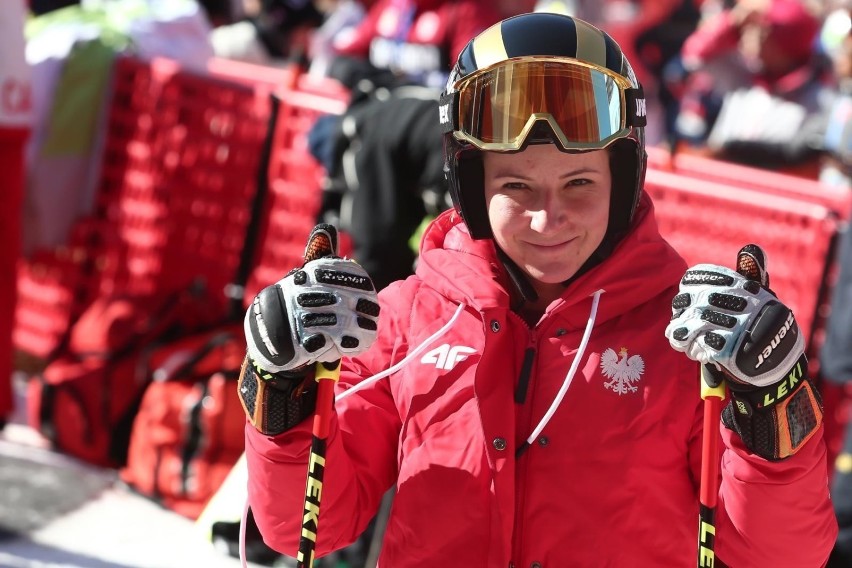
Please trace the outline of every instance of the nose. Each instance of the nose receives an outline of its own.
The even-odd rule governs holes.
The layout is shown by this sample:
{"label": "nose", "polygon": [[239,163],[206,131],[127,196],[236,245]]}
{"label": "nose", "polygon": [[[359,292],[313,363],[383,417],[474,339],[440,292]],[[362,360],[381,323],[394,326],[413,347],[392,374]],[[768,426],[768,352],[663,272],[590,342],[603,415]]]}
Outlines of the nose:
{"label": "nose", "polygon": [[535,231],[541,233],[547,233],[564,226],[568,218],[568,208],[557,198],[551,195],[546,195],[542,199],[539,207],[531,213],[530,227]]}

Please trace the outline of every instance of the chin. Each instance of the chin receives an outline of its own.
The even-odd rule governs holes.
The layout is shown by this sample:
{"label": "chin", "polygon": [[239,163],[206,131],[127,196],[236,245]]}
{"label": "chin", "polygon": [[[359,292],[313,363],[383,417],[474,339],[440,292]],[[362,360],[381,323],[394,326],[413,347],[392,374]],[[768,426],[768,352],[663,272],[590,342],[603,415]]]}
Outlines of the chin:
{"label": "chin", "polygon": [[558,284],[564,282],[572,277],[576,274],[578,267],[574,267],[560,270],[540,270],[533,267],[528,267],[526,270],[530,277],[544,284]]}

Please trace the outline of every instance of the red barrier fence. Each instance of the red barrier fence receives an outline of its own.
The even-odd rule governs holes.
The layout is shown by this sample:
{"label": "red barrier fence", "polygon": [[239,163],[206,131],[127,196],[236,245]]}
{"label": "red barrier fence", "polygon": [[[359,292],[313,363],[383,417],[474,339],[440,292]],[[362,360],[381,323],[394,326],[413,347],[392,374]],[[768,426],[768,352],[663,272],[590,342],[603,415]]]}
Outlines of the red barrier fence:
{"label": "red barrier fence", "polygon": [[659,147],[648,147],[648,169],[674,173],[690,178],[750,189],[764,193],[768,196],[779,196],[822,204],[843,219],[848,219],[852,210],[852,196],[849,191],[843,188],[829,186],[810,179],[718,160],[703,156],[687,153],[678,153],[672,156],[669,151]]}
{"label": "red barrier fence", "polygon": [[[201,279],[210,293],[211,309],[227,317],[230,299],[225,293],[248,258],[243,305],[262,287],[274,282],[301,261],[305,239],[317,218],[324,172],[308,151],[307,134],[319,115],[344,112],[349,95],[338,83],[313,79],[293,68],[270,68],[222,60],[211,60],[205,73],[187,70],[166,59],[145,61],[123,56],[116,60],[112,84],[113,94],[107,115],[103,162],[94,212],[78,222],[65,248],[40,252],[20,265],[14,342],[19,351],[40,360],[56,349],[74,320],[96,298],[119,293],[142,297],[164,297]],[[690,263],[707,262],[731,265],[740,246],[752,241],[768,251],[773,289],[795,310],[801,326],[811,341],[811,359],[815,362],[832,281],[835,238],[850,210],[850,195],[799,178],[688,155],[668,156],[663,150],[650,148],[646,189],[653,198],[661,231]],[[258,232],[247,248],[246,237],[254,227]],[[267,169],[262,173],[264,150],[269,149]],[[272,96],[279,102],[273,123]]]}
{"label": "red barrier fence", "polygon": [[[312,79],[294,67],[272,68],[212,58],[204,74],[180,68],[175,62],[161,58],[147,61],[122,56],[116,60],[97,203],[92,219],[80,220],[66,248],[38,253],[20,269],[15,341],[19,350],[44,357],[77,314],[96,297],[119,292],[139,296],[168,294],[201,277],[224,313],[225,289],[232,280],[241,255],[255,195],[263,141],[271,127],[272,142],[263,217],[254,221],[261,224],[246,290],[247,297],[285,273],[301,256],[304,239],[314,222],[319,203],[323,170],[308,153],[307,133],[319,115],[344,111],[349,93],[334,81]],[[804,330],[819,333],[819,319],[831,274],[832,238],[851,209],[849,195],[808,180],[686,154],[670,157],[663,149],[649,148],[648,192],[654,197],[662,231],[690,262],[732,262],[737,247],[754,240],[768,249],[774,286],[796,310]],[[269,125],[271,94],[281,103],[275,125]]]}
{"label": "red barrier fence", "polygon": [[767,254],[771,288],[795,311],[800,326],[808,339],[813,335],[818,310],[824,299],[824,284],[839,226],[837,216],[823,205],[777,195],[770,198],[760,190],[732,186],[652,169],[647,173],[646,190],[654,200],[657,219],[661,232],[686,259],[689,265],[704,262],[732,266],[741,247],[752,242],[763,247]]}
{"label": "red barrier fence", "polygon": [[[186,70],[166,59],[147,61],[122,56],[116,60],[97,203],[92,218],[79,221],[67,247],[39,253],[20,269],[17,348],[30,353],[45,354],[74,316],[96,296],[118,292],[139,296],[168,294],[201,276],[216,301],[225,299],[222,290],[231,282],[241,255],[257,186],[261,149],[269,128],[273,128],[268,175],[269,187],[257,240],[246,295],[277,279],[301,258],[302,240],[314,223],[319,201],[323,171],[307,150],[307,133],[319,114],[343,112],[349,95],[337,82],[312,79],[295,68],[272,68],[218,59],[211,60],[206,74]],[[832,237],[849,214],[850,196],[808,180],[685,154],[671,158],[665,151],[650,147],[647,191],[654,197],[662,231],[690,262],[731,262],[739,245],[755,240],[769,251],[774,286],[797,311],[804,330],[815,331],[820,302],[830,271],[826,262],[832,255]],[[269,126],[270,96],[273,92],[281,104],[275,124]],[[34,339],[38,329],[54,338]]]}
{"label": "red barrier fence", "polygon": [[307,151],[306,132],[321,112],[341,112],[346,102],[337,83],[309,81],[292,70],[266,68],[216,60],[210,62],[210,76],[183,69],[168,59],[145,61],[123,56],[116,60],[112,83],[113,93],[107,119],[102,167],[92,219],[79,220],[67,246],[55,251],[41,251],[21,267],[18,278],[21,299],[16,310],[15,348],[39,360],[48,357],[59,345],[70,324],[96,297],[118,293],[141,297],[163,297],[202,281],[211,299],[211,309],[225,317],[228,299],[224,291],[235,277],[252,212],[262,145],[269,127],[271,93],[276,90],[285,103],[276,126],[268,214],[263,221],[276,223],[257,255],[261,276],[251,276],[254,288],[278,279],[298,258],[317,211],[322,171]]}

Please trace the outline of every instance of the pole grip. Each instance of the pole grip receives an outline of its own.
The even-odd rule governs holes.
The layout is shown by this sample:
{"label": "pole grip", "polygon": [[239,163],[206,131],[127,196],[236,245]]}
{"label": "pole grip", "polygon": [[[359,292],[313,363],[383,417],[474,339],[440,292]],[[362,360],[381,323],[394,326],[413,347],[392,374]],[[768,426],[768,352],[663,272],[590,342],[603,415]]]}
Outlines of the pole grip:
{"label": "pole grip", "polygon": [[720,440],[719,425],[723,400],[726,396],[724,379],[702,364],[701,371],[701,397],[704,401],[703,431],[699,499],[698,568],[713,568],[715,564],[715,512],[717,504],[720,473],[720,463],[719,444]]}
{"label": "pole grip", "polygon": [[318,383],[316,411],[313,420],[313,432],[306,483],[302,526],[297,557],[297,568],[312,568],[315,560],[315,551],[324,475],[327,439],[333,409],[334,389],[340,373],[340,359],[333,363],[316,363],[315,379]]}
{"label": "pole grip", "polygon": [[726,391],[723,377],[719,376],[715,376],[714,372],[705,365],[701,365],[701,387],[700,396],[705,401],[709,398],[715,398],[721,401],[726,398]]}

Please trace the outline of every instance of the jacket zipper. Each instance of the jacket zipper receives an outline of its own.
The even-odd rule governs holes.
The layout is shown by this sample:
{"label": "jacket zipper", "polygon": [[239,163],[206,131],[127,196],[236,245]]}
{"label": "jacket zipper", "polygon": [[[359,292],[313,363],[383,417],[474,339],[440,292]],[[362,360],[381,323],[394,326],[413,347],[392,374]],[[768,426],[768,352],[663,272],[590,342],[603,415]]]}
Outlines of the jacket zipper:
{"label": "jacket zipper", "polygon": [[[537,351],[536,346],[536,336],[535,331],[527,326],[528,332],[528,341],[524,354],[515,392],[515,404],[522,405],[526,403]],[[513,542],[511,558],[513,565],[521,558],[523,535],[523,513],[525,506],[526,491],[516,491],[516,498],[513,527]],[[527,447],[525,440],[516,450],[515,461],[516,488],[525,487],[525,483],[519,482],[527,476],[522,470],[526,469],[526,459],[522,465],[520,459]],[[525,430],[531,427],[529,423],[525,425]]]}

